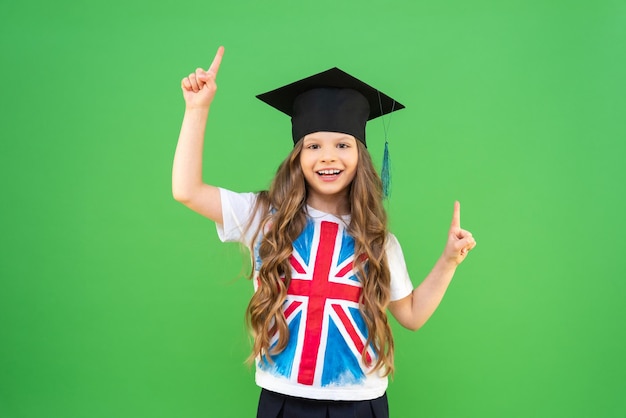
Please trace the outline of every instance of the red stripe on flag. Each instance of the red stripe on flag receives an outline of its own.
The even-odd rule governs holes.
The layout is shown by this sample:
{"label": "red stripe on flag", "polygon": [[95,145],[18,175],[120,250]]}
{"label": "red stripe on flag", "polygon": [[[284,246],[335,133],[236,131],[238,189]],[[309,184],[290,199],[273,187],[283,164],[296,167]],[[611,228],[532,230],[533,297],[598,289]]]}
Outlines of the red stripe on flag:
{"label": "red stripe on flag", "polygon": [[347,274],[351,272],[353,268],[353,263],[351,262],[349,263],[337,273],[336,277],[343,277]]}
{"label": "red stripe on flag", "polygon": [[[354,344],[359,353],[363,353],[364,348],[364,344],[362,340],[353,326],[351,322],[343,308],[338,304],[333,304],[332,307],[339,317],[344,327],[348,333]],[[367,365],[371,365],[371,358],[369,354],[370,353],[366,353],[366,359]]]}
{"label": "red stripe on flag", "polygon": [[285,318],[287,318],[303,303],[299,301],[294,301],[285,309],[284,314]]}
{"label": "red stripe on flag", "polygon": [[303,274],[305,273],[305,269],[303,267],[296,258],[292,255],[290,258],[290,263],[294,270],[301,274]]}
{"label": "red stripe on flag", "polygon": [[338,228],[338,224],[324,221],[320,224],[320,237],[311,286],[307,311],[306,326],[306,331],[303,343],[302,356],[298,376],[298,382],[302,384],[312,385],[314,381],[316,367],[322,332],[325,302],[330,289],[328,288],[329,282],[328,280],[332,262]]}
{"label": "red stripe on flag", "polygon": [[292,278],[288,290],[288,294],[292,295],[303,296],[308,296],[310,291],[312,281],[308,280],[301,280]]}

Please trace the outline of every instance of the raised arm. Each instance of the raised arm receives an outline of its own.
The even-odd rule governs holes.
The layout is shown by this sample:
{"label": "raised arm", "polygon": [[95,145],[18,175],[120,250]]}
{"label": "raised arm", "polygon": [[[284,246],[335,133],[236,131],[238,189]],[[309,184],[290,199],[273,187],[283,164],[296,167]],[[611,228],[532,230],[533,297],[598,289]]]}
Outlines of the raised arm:
{"label": "raised arm", "polygon": [[431,316],[439,305],[447,289],[458,266],[466,257],[469,251],[475,247],[476,243],[471,233],[462,229],[460,225],[460,202],[455,202],[453,217],[446,246],[443,253],[430,273],[412,293],[403,299],[389,303],[389,310],[403,327],[413,330],[421,328]]}
{"label": "raised arm", "polygon": [[211,65],[207,71],[199,68],[181,81],[181,85],[186,107],[174,159],[172,175],[172,190],[174,198],[196,212],[218,223],[222,223],[222,215],[220,193],[217,187],[203,183],[202,176],[202,160],[205,130],[210,107],[216,92],[217,86],[215,81],[224,52],[224,48],[220,46]]}

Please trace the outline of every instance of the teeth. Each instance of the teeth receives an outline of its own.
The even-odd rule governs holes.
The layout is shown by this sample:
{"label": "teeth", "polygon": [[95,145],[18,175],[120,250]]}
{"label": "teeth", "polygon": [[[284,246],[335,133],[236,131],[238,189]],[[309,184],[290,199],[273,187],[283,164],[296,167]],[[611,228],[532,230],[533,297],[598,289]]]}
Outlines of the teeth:
{"label": "teeth", "polygon": [[318,171],[318,174],[322,175],[326,175],[339,174],[340,172],[340,170],[336,169],[334,170],[322,170]]}

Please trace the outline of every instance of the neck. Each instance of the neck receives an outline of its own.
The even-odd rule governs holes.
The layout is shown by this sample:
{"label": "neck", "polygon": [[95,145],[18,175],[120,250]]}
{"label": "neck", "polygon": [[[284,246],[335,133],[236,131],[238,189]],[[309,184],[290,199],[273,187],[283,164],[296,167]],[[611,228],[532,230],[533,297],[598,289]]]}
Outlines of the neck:
{"label": "neck", "polygon": [[338,216],[349,215],[350,213],[350,206],[347,191],[340,196],[335,195],[331,196],[309,195],[307,198],[307,205],[317,210]]}

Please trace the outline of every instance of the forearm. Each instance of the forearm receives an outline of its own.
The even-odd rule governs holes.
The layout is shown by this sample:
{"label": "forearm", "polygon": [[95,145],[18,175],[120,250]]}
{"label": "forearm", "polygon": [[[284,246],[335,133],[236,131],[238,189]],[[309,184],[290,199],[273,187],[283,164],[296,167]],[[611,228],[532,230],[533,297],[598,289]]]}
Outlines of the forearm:
{"label": "forearm", "polygon": [[411,328],[416,330],[423,326],[436,310],[444,296],[456,270],[457,264],[441,257],[428,275],[416,289],[412,292],[412,321]]}
{"label": "forearm", "polygon": [[172,191],[175,199],[179,201],[189,200],[195,191],[199,190],[202,185],[202,160],[205,132],[209,109],[207,108],[187,108],[185,112],[177,145],[174,159],[172,175]]}

